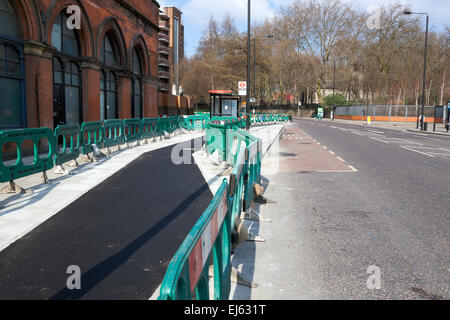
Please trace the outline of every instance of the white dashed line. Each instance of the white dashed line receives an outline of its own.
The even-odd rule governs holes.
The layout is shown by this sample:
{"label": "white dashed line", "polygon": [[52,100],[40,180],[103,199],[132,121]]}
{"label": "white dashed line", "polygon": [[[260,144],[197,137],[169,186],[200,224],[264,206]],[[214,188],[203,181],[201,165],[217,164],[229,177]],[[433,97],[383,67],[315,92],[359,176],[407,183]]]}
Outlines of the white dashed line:
{"label": "white dashed line", "polygon": [[413,149],[409,148],[405,146],[400,146],[401,148],[409,150],[415,152],[431,157],[435,157],[434,156],[428,153],[423,152]]}

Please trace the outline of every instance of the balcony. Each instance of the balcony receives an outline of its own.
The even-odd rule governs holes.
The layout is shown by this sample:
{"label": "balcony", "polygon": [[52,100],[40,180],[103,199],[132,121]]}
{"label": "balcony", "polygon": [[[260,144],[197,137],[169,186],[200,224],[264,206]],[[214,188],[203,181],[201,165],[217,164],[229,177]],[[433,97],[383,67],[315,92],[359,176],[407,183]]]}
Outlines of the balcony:
{"label": "balcony", "polygon": [[170,49],[169,47],[159,46],[158,49],[158,53],[168,55],[170,54]]}
{"label": "balcony", "polygon": [[158,72],[158,78],[160,79],[164,79],[169,80],[170,78],[170,72]]}
{"label": "balcony", "polygon": [[170,67],[170,61],[166,59],[159,58],[158,61],[158,65],[164,67]]}
{"label": "balcony", "polygon": [[159,41],[162,42],[166,43],[170,43],[170,39],[169,35],[166,35],[162,33],[161,32],[158,36]]}
{"label": "balcony", "polygon": [[159,86],[158,84],[159,91],[164,92],[170,92],[170,84],[168,83],[159,83]]}
{"label": "balcony", "polygon": [[164,22],[160,22],[159,27],[161,30],[169,32],[170,31],[170,27]]}
{"label": "balcony", "polygon": [[160,18],[164,19],[165,20],[169,20],[170,18],[170,16],[169,16],[165,13],[161,11],[159,13]]}

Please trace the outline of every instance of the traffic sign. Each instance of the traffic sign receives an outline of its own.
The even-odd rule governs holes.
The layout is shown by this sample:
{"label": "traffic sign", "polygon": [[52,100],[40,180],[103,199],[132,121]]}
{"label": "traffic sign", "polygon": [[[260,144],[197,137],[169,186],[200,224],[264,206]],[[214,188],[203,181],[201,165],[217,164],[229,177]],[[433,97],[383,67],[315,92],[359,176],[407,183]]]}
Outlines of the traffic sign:
{"label": "traffic sign", "polygon": [[238,92],[239,96],[246,96],[247,94],[247,82],[245,81],[239,81],[238,84]]}
{"label": "traffic sign", "polygon": [[256,101],[256,99],[254,98],[250,98],[250,103],[255,103]]}

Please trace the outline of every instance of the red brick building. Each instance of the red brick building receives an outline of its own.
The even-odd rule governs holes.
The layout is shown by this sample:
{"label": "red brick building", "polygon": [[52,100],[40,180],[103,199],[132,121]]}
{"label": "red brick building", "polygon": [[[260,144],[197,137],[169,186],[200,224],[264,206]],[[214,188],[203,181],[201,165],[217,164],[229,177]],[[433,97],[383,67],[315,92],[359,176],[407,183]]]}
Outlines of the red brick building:
{"label": "red brick building", "polygon": [[[78,123],[119,118],[150,117],[158,115],[158,57],[159,3],[154,0],[0,0],[0,128],[43,127],[53,128],[59,124]],[[80,28],[71,29],[77,12],[68,10],[74,4],[79,8]]]}

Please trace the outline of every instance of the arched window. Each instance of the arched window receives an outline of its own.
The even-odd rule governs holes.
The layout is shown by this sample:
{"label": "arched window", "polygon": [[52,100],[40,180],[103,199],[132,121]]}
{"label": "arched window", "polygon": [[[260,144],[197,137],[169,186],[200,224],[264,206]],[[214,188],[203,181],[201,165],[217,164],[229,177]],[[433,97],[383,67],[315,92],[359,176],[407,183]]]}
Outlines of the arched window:
{"label": "arched window", "polygon": [[132,113],[134,118],[143,118],[143,101],[142,78],[142,65],[141,61],[140,52],[135,47],[132,56],[132,70],[133,74],[132,85]]}
{"label": "arched window", "polygon": [[14,9],[8,0],[0,0],[0,92],[0,128],[14,128],[26,126],[25,96],[23,43],[21,37],[16,15]]}
{"label": "arched window", "polygon": [[68,55],[76,56],[80,56],[80,46],[77,33],[75,29],[71,30],[67,26],[67,21],[68,17],[63,10],[57,17],[54,23],[52,31],[52,38],[51,45],[59,51],[64,53]]}
{"label": "arched window", "polygon": [[114,72],[109,71],[105,71],[101,70],[101,81],[100,88],[101,92],[100,103],[102,107],[100,110],[100,117],[102,121],[106,119],[114,119],[118,118],[117,111],[117,96],[118,92],[117,85],[117,78]]}
{"label": "arched window", "polygon": [[111,35],[107,33],[104,37],[101,52],[101,60],[103,64],[101,72],[100,95],[100,102],[101,106],[100,111],[100,118],[102,121],[106,119],[114,119],[118,118],[118,83],[116,73],[117,70],[120,66],[120,57],[118,53],[118,49]]}
{"label": "arched window", "polygon": [[57,49],[53,62],[53,76],[54,126],[60,125],[78,123],[82,123],[81,88],[81,72],[80,68],[81,52],[78,34],[76,30],[70,30],[67,26],[67,16],[64,9],[56,18],[52,30],[51,45]]}
{"label": "arched window", "polygon": [[16,38],[20,37],[16,16],[12,7],[8,0],[0,0],[0,34],[10,36]]}

